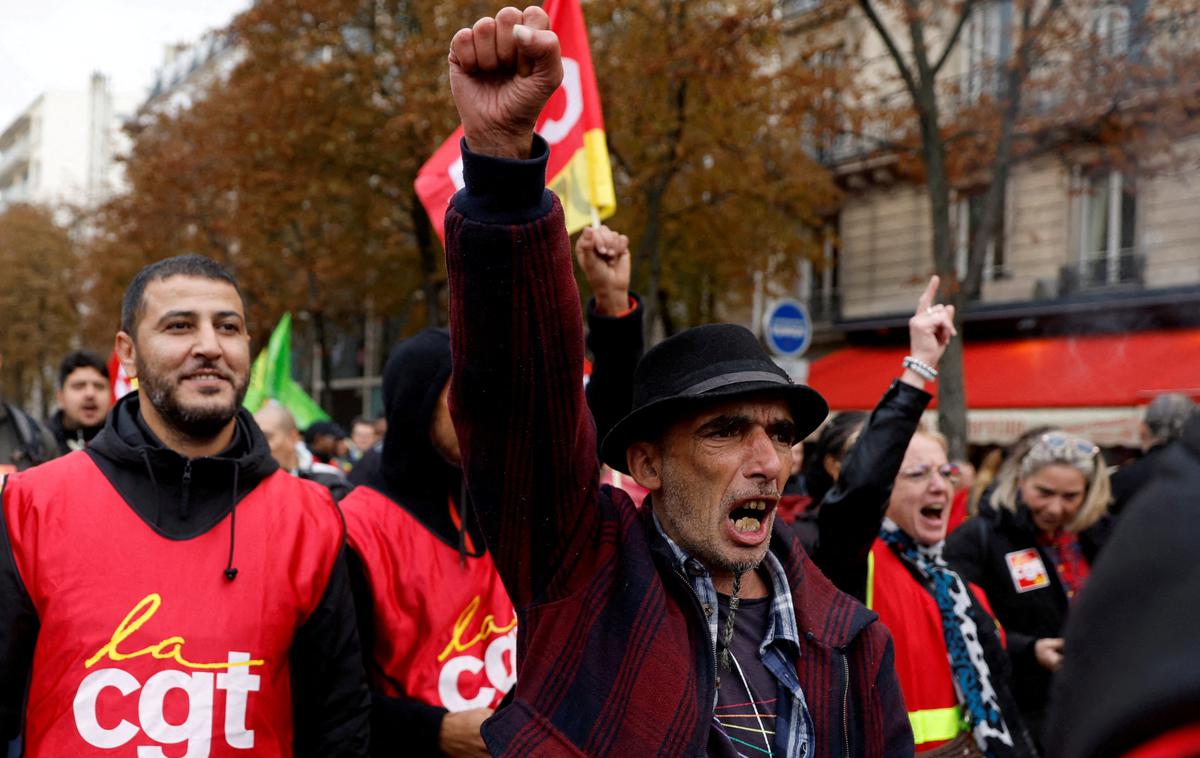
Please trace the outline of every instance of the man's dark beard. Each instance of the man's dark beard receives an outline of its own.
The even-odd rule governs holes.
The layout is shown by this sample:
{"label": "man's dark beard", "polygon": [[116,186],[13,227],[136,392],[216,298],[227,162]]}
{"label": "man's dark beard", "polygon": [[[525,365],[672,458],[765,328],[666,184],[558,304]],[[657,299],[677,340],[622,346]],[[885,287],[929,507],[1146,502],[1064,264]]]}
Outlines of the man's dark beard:
{"label": "man's dark beard", "polygon": [[[139,393],[153,405],[165,422],[182,435],[193,440],[207,440],[216,437],[236,415],[242,404],[248,388],[248,380],[235,385],[235,395],[231,405],[224,407],[210,407],[199,409],[184,408],[177,401],[176,390],[167,379],[148,372],[140,357],[135,359],[138,376]],[[204,364],[195,369],[216,368]]]}

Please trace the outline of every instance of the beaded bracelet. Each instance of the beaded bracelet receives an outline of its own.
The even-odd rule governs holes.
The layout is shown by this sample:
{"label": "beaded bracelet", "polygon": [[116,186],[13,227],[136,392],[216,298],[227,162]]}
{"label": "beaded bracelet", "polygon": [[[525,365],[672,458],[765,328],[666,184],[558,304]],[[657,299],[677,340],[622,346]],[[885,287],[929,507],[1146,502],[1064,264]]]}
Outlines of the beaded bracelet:
{"label": "beaded bracelet", "polygon": [[938,371],[933,367],[911,356],[907,356],[903,360],[902,364],[905,369],[909,369],[920,376],[927,381],[935,381],[938,375]]}

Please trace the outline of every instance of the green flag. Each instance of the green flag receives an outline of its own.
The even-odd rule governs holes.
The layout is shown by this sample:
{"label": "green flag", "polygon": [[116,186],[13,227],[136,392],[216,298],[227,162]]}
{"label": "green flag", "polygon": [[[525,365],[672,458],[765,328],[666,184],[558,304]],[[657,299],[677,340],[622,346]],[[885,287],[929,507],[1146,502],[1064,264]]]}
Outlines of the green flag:
{"label": "green flag", "polygon": [[305,429],[316,421],[328,420],[329,417],[292,377],[291,366],[291,312],[284,314],[271,336],[267,346],[256,358],[253,365],[244,405],[251,412],[256,411],[272,398],[291,412],[299,429]]}

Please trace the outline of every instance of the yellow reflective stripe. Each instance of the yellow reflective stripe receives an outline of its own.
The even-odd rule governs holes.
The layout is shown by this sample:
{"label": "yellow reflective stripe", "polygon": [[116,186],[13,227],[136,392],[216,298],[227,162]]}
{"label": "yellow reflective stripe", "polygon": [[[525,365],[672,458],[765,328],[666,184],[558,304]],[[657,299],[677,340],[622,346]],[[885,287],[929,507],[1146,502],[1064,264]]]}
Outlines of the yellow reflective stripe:
{"label": "yellow reflective stripe", "polygon": [[874,584],[875,560],[873,548],[868,554],[867,569],[866,594],[866,608],[873,610],[874,592]]}
{"label": "yellow reflective stripe", "polygon": [[946,708],[911,711],[908,714],[914,737],[914,743],[918,745],[928,742],[937,741],[951,740],[958,736],[963,728],[963,721],[960,706],[954,706]]}

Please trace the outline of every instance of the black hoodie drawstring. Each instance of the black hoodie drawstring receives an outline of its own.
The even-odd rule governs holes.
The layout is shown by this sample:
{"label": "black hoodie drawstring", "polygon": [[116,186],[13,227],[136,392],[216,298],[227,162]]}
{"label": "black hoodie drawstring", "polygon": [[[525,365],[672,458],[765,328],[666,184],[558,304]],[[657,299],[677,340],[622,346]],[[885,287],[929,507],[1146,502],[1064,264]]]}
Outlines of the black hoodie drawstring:
{"label": "black hoodie drawstring", "polygon": [[160,526],[161,514],[161,510],[160,493],[156,478],[154,474],[153,468],[149,460],[149,456],[146,448],[142,447],[137,449],[141,457],[153,486],[155,494],[154,499],[155,509],[154,526]]}
{"label": "black hoodie drawstring", "polygon": [[230,540],[228,562],[223,574],[228,581],[233,581],[236,577],[238,573],[238,569],[233,566],[233,562],[235,538],[236,509],[238,497],[238,482],[239,468],[236,461],[233,461],[233,487],[231,509]]}
{"label": "black hoodie drawstring", "polygon": [[467,552],[466,551],[466,506],[467,490],[464,478],[460,485],[460,499],[458,503],[458,513],[459,517],[458,530],[458,547],[460,562],[460,567],[465,568]]}

